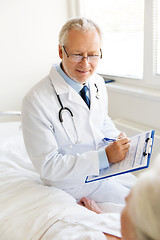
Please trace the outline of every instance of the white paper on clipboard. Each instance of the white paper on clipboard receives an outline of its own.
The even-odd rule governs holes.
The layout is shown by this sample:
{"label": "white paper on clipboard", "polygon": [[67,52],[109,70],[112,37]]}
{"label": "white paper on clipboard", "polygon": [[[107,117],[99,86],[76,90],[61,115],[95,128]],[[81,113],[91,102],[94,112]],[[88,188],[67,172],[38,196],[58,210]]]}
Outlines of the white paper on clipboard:
{"label": "white paper on clipboard", "polygon": [[118,163],[112,164],[108,168],[101,170],[99,175],[97,176],[89,176],[87,177],[85,183],[90,182],[110,177],[121,174],[138,170],[149,167],[150,156],[151,156],[155,130],[150,130],[150,131],[139,134],[130,138],[131,142],[130,143],[130,147],[125,159]]}

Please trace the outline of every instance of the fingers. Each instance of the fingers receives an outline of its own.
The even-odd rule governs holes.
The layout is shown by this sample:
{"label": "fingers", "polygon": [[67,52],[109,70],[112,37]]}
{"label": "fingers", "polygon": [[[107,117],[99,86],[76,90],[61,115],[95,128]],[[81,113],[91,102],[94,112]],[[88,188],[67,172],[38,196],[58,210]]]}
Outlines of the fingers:
{"label": "fingers", "polygon": [[90,210],[95,212],[99,214],[100,213],[102,213],[102,211],[98,206],[94,200],[86,198],[87,197],[82,197],[84,198],[81,198],[78,204],[85,207]]}
{"label": "fingers", "polygon": [[122,149],[125,154],[126,157],[126,154],[128,151],[130,147],[130,143],[129,145],[130,141],[130,139],[126,138],[124,138],[118,141],[121,141],[122,147]]}
{"label": "fingers", "polygon": [[118,140],[114,142],[109,144],[106,148],[105,150],[109,161],[111,163],[115,163],[123,160],[125,157],[127,153],[130,146],[130,143],[129,145],[130,140],[126,137],[125,138],[119,139]]}
{"label": "fingers", "polygon": [[116,141],[119,146],[120,150],[124,151],[128,151],[129,147],[130,149],[130,143],[129,145],[130,140],[130,138],[129,140],[126,136],[126,138],[123,138]]}
{"label": "fingers", "polygon": [[130,144],[124,144],[123,146],[123,150],[127,150],[127,152],[130,147]]}
{"label": "fingers", "polygon": [[82,197],[78,203],[80,205],[85,206],[86,203],[88,199],[86,197]]}
{"label": "fingers", "polygon": [[85,197],[83,197],[83,199],[82,197],[80,201],[81,205],[82,205],[88,208],[93,206],[94,200],[89,199]]}
{"label": "fingers", "polygon": [[123,132],[121,132],[118,137],[118,139],[125,138],[126,136],[127,135]]}
{"label": "fingers", "polygon": [[117,141],[124,145],[125,144],[129,143],[130,141],[130,139],[126,137],[125,138],[117,139]]}

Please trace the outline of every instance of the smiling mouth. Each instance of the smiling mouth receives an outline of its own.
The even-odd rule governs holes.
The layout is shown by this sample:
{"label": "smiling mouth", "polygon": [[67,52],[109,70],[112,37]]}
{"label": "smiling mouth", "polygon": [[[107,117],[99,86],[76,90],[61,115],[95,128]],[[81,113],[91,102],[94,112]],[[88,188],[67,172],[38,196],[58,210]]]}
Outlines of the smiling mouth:
{"label": "smiling mouth", "polygon": [[77,69],[78,72],[85,74],[85,73],[89,73],[89,71],[82,71]]}

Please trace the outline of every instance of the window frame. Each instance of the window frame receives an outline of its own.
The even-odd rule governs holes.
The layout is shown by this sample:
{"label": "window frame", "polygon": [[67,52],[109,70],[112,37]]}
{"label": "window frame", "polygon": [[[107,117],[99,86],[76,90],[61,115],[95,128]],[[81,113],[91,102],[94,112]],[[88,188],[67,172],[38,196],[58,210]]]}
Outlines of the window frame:
{"label": "window frame", "polygon": [[[154,42],[153,33],[154,35],[153,28],[153,11],[154,5],[156,0],[145,0],[144,19],[144,45],[143,66],[143,77],[142,79],[138,79],[133,77],[132,78],[104,74],[98,73],[101,75],[106,79],[113,79],[120,83],[132,85],[141,87],[146,88],[160,89],[160,75],[156,74],[154,74],[154,63],[153,56],[154,50],[153,46]],[[72,4],[72,10],[71,17],[80,17],[78,16],[85,17],[85,12],[84,5],[83,5],[86,0],[78,0],[76,1],[70,0],[70,4]]]}

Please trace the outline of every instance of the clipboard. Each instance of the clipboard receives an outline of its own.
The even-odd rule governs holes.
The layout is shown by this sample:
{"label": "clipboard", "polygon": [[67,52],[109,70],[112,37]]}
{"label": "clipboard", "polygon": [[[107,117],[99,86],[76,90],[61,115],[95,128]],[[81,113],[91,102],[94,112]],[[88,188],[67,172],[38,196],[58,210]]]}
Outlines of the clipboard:
{"label": "clipboard", "polygon": [[151,157],[153,145],[154,140],[155,130],[149,130],[151,131],[144,132],[140,134],[134,136],[130,138],[131,142],[130,143],[130,147],[125,158],[120,162],[112,164],[107,168],[100,170],[100,171],[99,175],[87,176],[85,183],[87,183],[103,179],[122,174],[126,173],[140,170],[149,167],[149,165]]}

